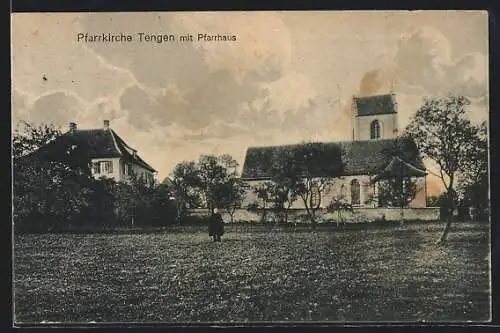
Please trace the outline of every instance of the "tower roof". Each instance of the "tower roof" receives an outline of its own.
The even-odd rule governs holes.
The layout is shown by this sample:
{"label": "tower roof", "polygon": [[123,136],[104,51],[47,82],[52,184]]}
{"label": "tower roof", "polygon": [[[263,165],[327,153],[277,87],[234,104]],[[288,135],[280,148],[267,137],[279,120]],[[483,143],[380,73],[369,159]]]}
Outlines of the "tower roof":
{"label": "tower roof", "polygon": [[359,97],[353,97],[354,105],[356,109],[356,116],[365,116],[387,114],[392,114],[397,113],[396,108],[396,102],[393,94],[386,94],[382,95],[378,95]]}

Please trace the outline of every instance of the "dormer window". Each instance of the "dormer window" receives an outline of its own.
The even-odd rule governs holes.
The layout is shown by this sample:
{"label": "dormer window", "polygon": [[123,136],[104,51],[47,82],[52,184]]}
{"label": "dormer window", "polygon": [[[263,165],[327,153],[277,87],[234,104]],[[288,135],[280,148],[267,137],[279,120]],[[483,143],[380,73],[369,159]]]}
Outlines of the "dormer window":
{"label": "dormer window", "polygon": [[370,125],[370,139],[379,139],[381,135],[381,131],[380,124],[378,120],[373,120]]}

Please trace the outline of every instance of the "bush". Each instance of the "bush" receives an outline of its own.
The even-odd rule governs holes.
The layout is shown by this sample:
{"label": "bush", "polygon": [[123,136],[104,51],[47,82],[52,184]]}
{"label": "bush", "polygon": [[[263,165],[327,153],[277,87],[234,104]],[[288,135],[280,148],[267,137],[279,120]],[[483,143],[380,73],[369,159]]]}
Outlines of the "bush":
{"label": "bush", "polygon": [[247,210],[251,212],[254,212],[259,210],[260,208],[258,204],[259,203],[251,203],[247,206]]}

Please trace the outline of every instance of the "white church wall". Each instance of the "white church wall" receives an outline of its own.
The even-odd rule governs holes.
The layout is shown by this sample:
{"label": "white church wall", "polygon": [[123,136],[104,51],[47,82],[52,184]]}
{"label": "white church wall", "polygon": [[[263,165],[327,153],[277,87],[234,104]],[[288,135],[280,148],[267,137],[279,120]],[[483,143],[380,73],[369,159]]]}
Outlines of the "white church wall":
{"label": "white church wall", "polygon": [[[345,176],[338,178],[333,178],[329,186],[326,187],[322,194],[321,208],[326,208],[333,199],[338,198],[342,195],[347,202],[351,203],[351,182],[355,179],[359,181],[360,185],[360,204],[357,206],[364,207],[376,207],[377,205],[376,201],[371,200],[374,194],[375,189],[374,185],[370,185],[370,178],[366,175],[359,175],[357,176]],[[245,199],[241,207],[245,208],[252,203],[258,203],[260,206],[262,202],[253,191],[253,188],[260,185],[269,180],[251,180],[246,182],[250,186],[247,191]],[[301,209],[305,208],[304,204],[301,198],[298,198],[293,204],[291,208],[296,209]]]}
{"label": "white church wall", "polygon": [[[355,176],[345,176],[333,179],[330,185],[326,188],[322,194],[321,208],[326,208],[333,199],[343,197],[345,201],[352,204],[351,187],[352,180],[358,180],[360,184],[360,204],[355,207],[375,208],[378,207],[377,194],[377,190],[376,186],[370,183],[370,177],[367,175],[357,175]],[[426,199],[425,178],[420,178],[415,178],[417,186],[417,192],[415,198],[408,204],[412,208],[426,208]],[[253,180],[246,183],[250,186],[246,194],[245,200],[243,201],[242,208],[246,208],[250,204],[255,203],[262,204],[262,202],[253,191],[253,187],[260,185],[269,180]],[[298,198],[291,207],[293,209],[304,209],[305,207],[301,198]]]}

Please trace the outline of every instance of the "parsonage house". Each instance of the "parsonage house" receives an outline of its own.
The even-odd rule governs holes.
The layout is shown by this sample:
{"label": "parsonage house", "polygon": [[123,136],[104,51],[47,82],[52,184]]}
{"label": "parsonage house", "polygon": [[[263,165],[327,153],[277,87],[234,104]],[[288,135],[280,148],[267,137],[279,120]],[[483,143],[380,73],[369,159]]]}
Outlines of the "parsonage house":
{"label": "parsonage house", "polygon": [[109,120],[103,120],[103,128],[85,129],[78,129],[76,123],[72,122],[69,123],[69,130],[58,139],[58,143],[67,146],[71,146],[76,149],[79,146],[84,147],[91,161],[91,172],[94,178],[98,179],[103,178],[113,179],[118,182],[129,182],[133,173],[139,178],[142,178],[147,184],[151,186],[155,184],[155,180],[156,170],[141,158],[138,154],[137,150],[133,148],[122,139],[110,126]]}
{"label": "parsonage house", "polygon": [[[352,141],[314,143],[322,146],[322,165],[332,165],[342,163],[341,174],[337,174],[329,187],[322,193],[321,207],[326,207],[332,199],[341,197],[355,207],[363,208],[374,208],[383,206],[378,197],[380,180],[389,175],[394,168],[404,168],[406,174],[416,181],[417,187],[416,195],[408,206],[412,208],[426,208],[426,170],[416,146],[412,140],[402,140],[398,135],[397,102],[394,94],[389,94],[360,97],[353,97],[352,121],[353,121]],[[249,147],[246,153],[241,178],[246,181],[248,185],[255,186],[271,179],[271,166],[280,163],[277,159],[280,153],[284,150],[292,151],[305,148],[306,144],[260,147]],[[243,205],[246,206],[260,201],[250,189]],[[311,168],[311,172],[318,174],[308,174],[309,178],[324,175],[325,170]],[[304,208],[302,201],[298,199],[291,208]],[[338,150],[342,152],[340,159],[336,157]]]}

